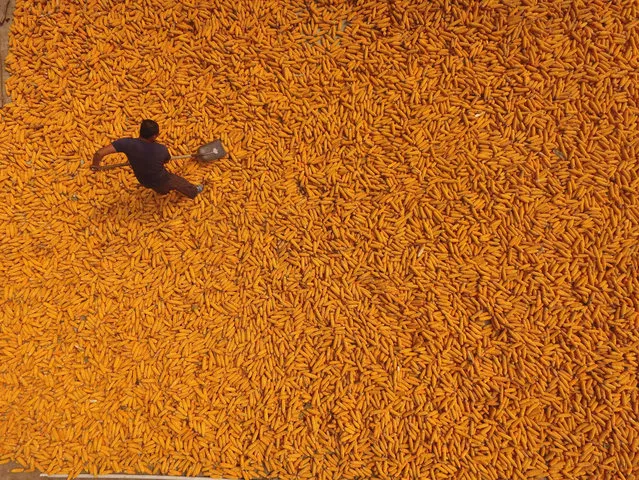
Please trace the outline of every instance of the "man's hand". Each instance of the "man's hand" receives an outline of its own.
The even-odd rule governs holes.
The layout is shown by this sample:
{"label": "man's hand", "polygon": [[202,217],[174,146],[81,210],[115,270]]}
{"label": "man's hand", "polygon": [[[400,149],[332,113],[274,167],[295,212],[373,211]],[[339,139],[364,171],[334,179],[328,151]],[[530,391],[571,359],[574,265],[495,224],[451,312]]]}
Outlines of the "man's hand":
{"label": "man's hand", "polygon": [[100,167],[100,163],[103,157],[110,154],[116,153],[116,151],[112,144],[104,147],[100,149],[95,153],[93,158],[91,167],[90,167],[93,172],[102,170],[102,167]]}

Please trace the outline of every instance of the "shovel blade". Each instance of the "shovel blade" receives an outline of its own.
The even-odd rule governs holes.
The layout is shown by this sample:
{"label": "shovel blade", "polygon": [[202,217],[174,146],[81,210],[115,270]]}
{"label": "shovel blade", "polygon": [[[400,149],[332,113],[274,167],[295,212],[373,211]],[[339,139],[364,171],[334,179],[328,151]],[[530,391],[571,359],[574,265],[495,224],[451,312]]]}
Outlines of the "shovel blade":
{"label": "shovel blade", "polygon": [[219,139],[202,146],[198,150],[196,155],[199,160],[208,161],[218,159],[224,157],[227,153],[224,148],[220,140]]}

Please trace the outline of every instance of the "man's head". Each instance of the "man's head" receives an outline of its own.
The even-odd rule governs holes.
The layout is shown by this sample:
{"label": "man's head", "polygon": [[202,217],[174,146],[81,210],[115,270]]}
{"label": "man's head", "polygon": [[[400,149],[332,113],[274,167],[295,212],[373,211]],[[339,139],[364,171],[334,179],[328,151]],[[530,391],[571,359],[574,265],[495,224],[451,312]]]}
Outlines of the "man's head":
{"label": "man's head", "polygon": [[159,127],[158,123],[152,120],[146,119],[141,122],[140,131],[140,137],[147,140],[151,141],[155,140],[159,133]]}

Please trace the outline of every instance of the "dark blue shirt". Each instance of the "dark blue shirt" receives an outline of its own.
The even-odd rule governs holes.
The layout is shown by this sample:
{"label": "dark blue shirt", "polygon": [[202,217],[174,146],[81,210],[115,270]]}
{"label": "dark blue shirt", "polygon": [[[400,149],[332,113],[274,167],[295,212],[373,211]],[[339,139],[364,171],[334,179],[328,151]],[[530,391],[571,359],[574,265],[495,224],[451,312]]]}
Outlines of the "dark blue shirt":
{"label": "dark blue shirt", "polygon": [[146,141],[140,138],[123,138],[115,141],[112,144],[116,151],[126,155],[136,177],[141,184],[146,187],[156,187],[164,183],[170,174],[163,165],[170,160],[170,155],[168,149],[163,145],[156,143]]}

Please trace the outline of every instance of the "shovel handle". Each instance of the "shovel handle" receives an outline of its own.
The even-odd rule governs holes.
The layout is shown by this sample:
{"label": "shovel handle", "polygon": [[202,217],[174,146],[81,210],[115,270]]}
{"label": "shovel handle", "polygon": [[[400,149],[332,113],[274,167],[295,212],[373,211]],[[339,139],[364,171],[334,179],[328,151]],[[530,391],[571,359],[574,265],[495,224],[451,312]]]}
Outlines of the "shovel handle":
{"label": "shovel handle", "polygon": [[126,166],[127,166],[131,165],[127,162],[123,162],[125,163],[121,163],[110,165],[100,166],[98,171],[108,170]]}
{"label": "shovel handle", "polygon": [[[127,166],[131,165],[127,162],[123,162],[125,163],[121,163],[110,165],[101,166],[99,170],[100,171],[113,169]],[[190,155],[187,155],[173,156],[169,159],[171,160],[175,160],[188,158],[192,158],[193,156],[191,153]]]}

